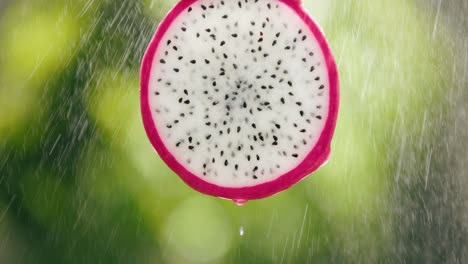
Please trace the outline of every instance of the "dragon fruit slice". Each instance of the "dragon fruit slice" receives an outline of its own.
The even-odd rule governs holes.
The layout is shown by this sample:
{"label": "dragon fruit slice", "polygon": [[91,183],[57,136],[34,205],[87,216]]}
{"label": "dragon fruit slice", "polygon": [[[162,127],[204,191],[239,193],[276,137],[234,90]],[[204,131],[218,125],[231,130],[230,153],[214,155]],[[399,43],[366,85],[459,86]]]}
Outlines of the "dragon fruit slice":
{"label": "dragon fruit slice", "polygon": [[231,199],[242,203],[248,200],[267,197],[290,187],[327,162],[338,112],[339,96],[337,69],[329,47],[323,34],[297,0],[182,0],[170,12],[160,25],[144,57],[141,72],[141,108],[144,125],[150,141],[163,160],[191,187],[205,194]]}

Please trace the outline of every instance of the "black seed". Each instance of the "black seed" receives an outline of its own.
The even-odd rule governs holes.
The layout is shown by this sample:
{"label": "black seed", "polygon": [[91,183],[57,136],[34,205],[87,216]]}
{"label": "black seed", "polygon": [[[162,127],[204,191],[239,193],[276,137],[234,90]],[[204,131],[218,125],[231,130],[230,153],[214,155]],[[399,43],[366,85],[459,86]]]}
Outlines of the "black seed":
{"label": "black seed", "polygon": [[220,154],[221,158],[224,154],[224,151],[221,151]]}
{"label": "black seed", "polygon": [[303,104],[300,102],[296,102],[297,105],[300,106]]}
{"label": "black seed", "polygon": [[182,142],[178,142],[177,144],[176,142],[176,147],[179,147]]}
{"label": "black seed", "polygon": [[258,41],[259,42],[263,42],[263,38],[259,38]]}
{"label": "black seed", "polygon": [[176,72],[179,72],[179,69],[177,68],[172,69]]}
{"label": "black seed", "polygon": [[172,41],[170,40],[168,40],[167,43],[168,47],[170,45]]}
{"label": "black seed", "polygon": [[226,15],[222,16],[223,19],[227,19],[228,17],[228,15]]}
{"label": "black seed", "polygon": [[229,161],[225,160],[224,165],[227,166],[228,166],[228,162]]}
{"label": "black seed", "polygon": [[154,94],[157,96],[158,95],[160,95],[160,93],[156,91]]}
{"label": "black seed", "polygon": [[193,138],[191,137],[188,138],[190,144],[191,143],[192,143]]}
{"label": "black seed", "polygon": [[186,100],[185,99],[184,104],[190,104],[190,100]]}
{"label": "black seed", "polygon": [[167,125],[167,128],[170,128],[168,129],[172,128],[172,125]]}
{"label": "black seed", "polygon": [[188,12],[191,12],[192,11],[192,7],[189,7]]}
{"label": "black seed", "polygon": [[183,58],[183,56],[179,56],[178,59],[178,60],[182,60]]}
{"label": "black seed", "polygon": [[216,82],[215,81],[211,84],[214,86],[216,86]]}
{"label": "black seed", "polygon": [[301,133],[305,133],[306,131],[306,129],[301,129],[300,131]]}
{"label": "black seed", "polygon": [[188,148],[191,150],[195,149],[194,148],[194,146],[189,146]]}
{"label": "black seed", "polygon": [[242,5],[242,4],[239,0],[238,5],[241,9]]}
{"label": "black seed", "polygon": [[276,146],[277,144],[278,146],[278,141],[277,143],[276,141],[271,144]]}
{"label": "black seed", "polygon": [[232,34],[231,36],[235,38],[239,37],[238,36],[238,34]]}
{"label": "black seed", "polygon": [[238,69],[238,68],[237,64],[233,64],[234,69]]}
{"label": "black seed", "polygon": [[207,166],[206,162],[204,165],[203,163],[203,167],[205,170]]}
{"label": "black seed", "polygon": [[251,156],[249,155],[247,155],[247,160],[250,161],[251,160]]}
{"label": "black seed", "polygon": [[255,175],[253,175],[253,179],[257,179],[259,178]]}
{"label": "black seed", "polygon": [[223,57],[226,59],[229,57],[224,53],[223,52]]}
{"label": "black seed", "polygon": [[292,154],[293,157],[297,158],[298,156],[298,154]]}
{"label": "black seed", "polygon": [[275,124],[276,128],[279,129],[282,127],[278,124]]}
{"label": "black seed", "polygon": [[252,123],[252,126],[255,130],[256,128],[256,124],[254,123]]}
{"label": "black seed", "polygon": [[206,79],[209,78],[205,75],[201,77],[204,79]]}
{"label": "black seed", "polygon": [[212,136],[213,135],[210,135],[206,136],[206,139],[209,140]]}
{"label": "black seed", "polygon": [[197,33],[196,36],[198,39],[200,37],[200,33]]}
{"label": "black seed", "polygon": [[308,37],[304,35],[302,39],[302,41],[305,41],[307,38]]}
{"label": "black seed", "polygon": [[276,78],[276,75],[274,74],[270,76],[272,77],[270,78]]}
{"label": "black seed", "polygon": [[281,100],[282,104],[285,104],[285,102],[284,98],[279,99]]}
{"label": "black seed", "polygon": [[214,5],[210,5],[209,8],[213,9],[214,7]]}
{"label": "black seed", "polygon": [[316,116],[317,119],[321,120],[323,118],[320,116]]}
{"label": "black seed", "polygon": [[280,32],[279,31],[276,35],[276,37],[279,37],[280,36]]}
{"label": "black seed", "polygon": [[301,116],[304,116],[304,111],[301,110],[300,113]]}
{"label": "black seed", "polygon": [[292,82],[290,81],[288,81],[288,84],[291,88],[292,86]]}
{"label": "black seed", "polygon": [[319,88],[320,90],[323,89],[324,89],[324,85],[321,85]]}
{"label": "black seed", "polygon": [[180,28],[183,29],[181,30],[185,32],[186,30],[186,28],[185,27]]}
{"label": "black seed", "polygon": [[202,5],[201,6],[203,10],[206,10],[207,9],[206,6]]}
{"label": "black seed", "polygon": [[320,80],[320,77],[316,77],[315,80],[318,81]]}
{"label": "black seed", "polygon": [[282,64],[282,60],[278,60],[277,64],[280,65]]}
{"label": "black seed", "polygon": [[184,94],[188,95],[188,92],[185,88],[184,90]]}
{"label": "black seed", "polygon": [[258,170],[258,166],[255,166],[253,170],[254,172]]}
{"label": "black seed", "polygon": [[175,46],[173,46],[173,49],[176,51],[179,49]]}
{"label": "black seed", "polygon": [[179,98],[178,102],[181,103],[182,103],[183,99],[184,98]]}
{"label": "black seed", "polygon": [[206,59],[205,58],[205,63],[208,64],[210,64],[210,61]]}
{"label": "black seed", "polygon": [[238,164],[235,165],[235,170],[238,170]]}
{"label": "black seed", "polygon": [[164,63],[162,64],[166,63],[164,59],[162,59],[161,58],[160,63]]}
{"label": "black seed", "polygon": [[194,64],[196,63],[196,60],[191,60],[191,63]]}
{"label": "black seed", "polygon": [[292,48],[290,46],[286,46],[285,49],[286,50],[290,50]]}

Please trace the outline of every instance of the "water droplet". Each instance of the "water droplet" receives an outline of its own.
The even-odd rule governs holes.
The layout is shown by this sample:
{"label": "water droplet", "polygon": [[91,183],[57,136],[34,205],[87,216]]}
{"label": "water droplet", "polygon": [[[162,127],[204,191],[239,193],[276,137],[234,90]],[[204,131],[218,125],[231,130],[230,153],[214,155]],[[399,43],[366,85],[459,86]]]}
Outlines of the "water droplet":
{"label": "water droplet", "polygon": [[241,226],[239,232],[241,237],[242,236],[244,235],[244,228]]}
{"label": "water droplet", "polygon": [[234,203],[239,206],[245,205],[248,201],[248,200],[239,199],[237,200],[233,200]]}

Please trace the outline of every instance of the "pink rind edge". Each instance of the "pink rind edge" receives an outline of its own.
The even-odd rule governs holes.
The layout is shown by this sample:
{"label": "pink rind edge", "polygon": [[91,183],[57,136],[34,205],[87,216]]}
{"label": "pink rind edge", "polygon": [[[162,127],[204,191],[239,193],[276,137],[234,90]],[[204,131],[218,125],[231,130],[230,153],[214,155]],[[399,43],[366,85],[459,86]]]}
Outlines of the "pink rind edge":
{"label": "pink rind edge", "polygon": [[237,188],[231,188],[219,186],[211,183],[206,182],[183,167],[167,149],[161,139],[155,127],[149,103],[149,82],[151,71],[151,66],[158,46],[174,19],[191,5],[198,0],[182,0],[171,10],[159,26],[144,56],[141,69],[140,82],[140,100],[143,123],[150,142],[159,155],[165,162],[183,181],[194,189],[202,193],[213,196],[236,200],[254,200],[268,197],[287,189],[318,169],[328,160],[330,153],[330,145],[336,125],[338,115],[339,103],[339,84],[337,67],[329,45],[322,31],[302,7],[300,1],[296,0],[278,0],[291,8],[304,21],[316,38],[323,52],[327,65],[330,88],[330,96],[328,116],[323,130],[316,144],[304,160],[294,169],[275,180],[254,186]]}

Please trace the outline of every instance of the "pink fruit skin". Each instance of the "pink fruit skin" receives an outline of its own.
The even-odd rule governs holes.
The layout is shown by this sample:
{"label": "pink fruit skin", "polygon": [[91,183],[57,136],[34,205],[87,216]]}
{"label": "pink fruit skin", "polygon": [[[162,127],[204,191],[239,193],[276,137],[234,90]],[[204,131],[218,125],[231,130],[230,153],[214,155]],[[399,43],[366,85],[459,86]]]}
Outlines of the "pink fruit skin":
{"label": "pink fruit skin", "polygon": [[315,171],[327,162],[330,154],[330,144],[335,130],[338,113],[339,103],[339,84],[337,68],[330,48],[324,35],[319,27],[303,8],[299,0],[277,0],[287,5],[304,21],[316,38],[323,52],[326,62],[329,74],[330,94],[328,117],[326,121],[325,126],[316,144],[312,150],[302,162],[294,169],[272,181],[249,187],[231,188],[219,186],[205,181],[192,173],[182,166],[168,150],[162,141],[155,126],[153,119],[149,102],[149,93],[148,93],[151,70],[154,57],[161,40],[174,20],[185,10],[198,0],[182,0],[172,9],[161,23],[147,50],[143,59],[141,70],[141,83],[140,96],[142,117],[144,126],[147,134],[152,145],[160,156],[171,169],[180,176],[183,181],[194,189],[205,194],[235,200],[252,200],[268,197],[287,189],[304,178],[311,173]]}

